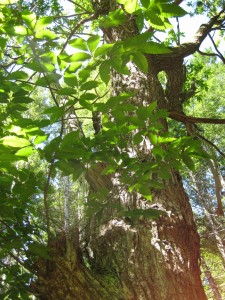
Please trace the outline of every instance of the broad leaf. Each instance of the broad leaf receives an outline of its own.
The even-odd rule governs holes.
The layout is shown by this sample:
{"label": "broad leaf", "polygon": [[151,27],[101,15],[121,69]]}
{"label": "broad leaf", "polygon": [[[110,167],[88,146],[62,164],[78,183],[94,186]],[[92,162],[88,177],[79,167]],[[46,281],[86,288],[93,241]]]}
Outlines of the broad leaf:
{"label": "broad leaf", "polygon": [[71,40],[69,43],[69,44],[71,47],[79,49],[84,51],[88,51],[87,42],[81,38],[76,38],[78,39]]}
{"label": "broad leaf", "polygon": [[101,26],[106,28],[109,27],[114,27],[119,26],[125,23],[126,21],[126,17],[124,11],[121,9],[117,9],[117,10],[110,12],[107,19],[103,22],[102,21]]}
{"label": "broad leaf", "polygon": [[92,36],[87,40],[87,44],[90,51],[93,53],[96,49],[100,41],[100,36],[96,35],[93,36]]}
{"label": "broad leaf", "polygon": [[25,147],[30,145],[30,142],[27,140],[23,138],[20,138],[16,136],[7,136],[5,137],[1,139],[0,138],[0,143],[2,142],[3,145],[12,147],[16,147],[20,148]]}

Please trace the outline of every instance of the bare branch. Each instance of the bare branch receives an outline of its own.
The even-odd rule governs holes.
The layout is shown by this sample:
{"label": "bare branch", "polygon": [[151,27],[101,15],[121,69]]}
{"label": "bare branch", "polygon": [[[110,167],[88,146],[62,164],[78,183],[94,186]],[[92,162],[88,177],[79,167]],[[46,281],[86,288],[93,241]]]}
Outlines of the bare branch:
{"label": "bare branch", "polygon": [[215,43],[215,42],[210,34],[210,32],[208,35],[217,53],[217,56],[221,59],[224,64],[225,64],[225,59],[221,52],[219,50],[216,44]]}
{"label": "bare branch", "polygon": [[197,136],[211,146],[216,149],[216,150],[219,154],[225,158],[225,154],[212,142],[207,139],[201,135],[197,133],[196,134]]}
{"label": "bare branch", "polygon": [[188,116],[184,114],[180,113],[176,111],[170,111],[169,113],[169,117],[175,120],[185,123],[187,122],[188,123],[197,124],[195,123],[213,124],[225,124],[225,119],[209,118],[204,118]]}

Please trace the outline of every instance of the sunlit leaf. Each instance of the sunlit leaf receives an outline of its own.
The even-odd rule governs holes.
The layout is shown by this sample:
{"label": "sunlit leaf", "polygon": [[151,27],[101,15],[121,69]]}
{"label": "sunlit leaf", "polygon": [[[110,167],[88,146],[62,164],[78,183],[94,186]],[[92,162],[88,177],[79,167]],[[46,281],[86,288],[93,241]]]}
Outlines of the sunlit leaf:
{"label": "sunlit leaf", "polygon": [[95,51],[100,41],[100,36],[96,35],[93,36],[92,36],[87,40],[87,44],[90,51],[93,52]]}
{"label": "sunlit leaf", "polygon": [[6,146],[14,147],[18,147],[20,148],[25,147],[30,145],[30,142],[27,140],[23,138],[20,138],[16,136],[7,136],[5,137],[0,139],[0,143],[1,143]]}
{"label": "sunlit leaf", "polygon": [[124,11],[122,9],[118,9],[109,13],[108,18],[101,23],[101,26],[106,28],[115,26],[113,27],[119,26],[125,23],[126,21],[126,17]]}
{"label": "sunlit leaf", "polygon": [[91,58],[91,55],[85,52],[78,52],[70,56],[66,59],[65,60],[65,61],[70,62],[76,62],[85,61]]}
{"label": "sunlit leaf", "polygon": [[52,40],[57,38],[57,36],[54,32],[47,29],[44,29],[39,31],[35,34],[35,37],[38,39],[43,39]]}
{"label": "sunlit leaf", "polygon": [[36,17],[35,13],[33,13],[29,11],[25,11],[21,13],[22,17],[22,18],[28,26],[28,27],[33,28],[35,27],[36,21]]}
{"label": "sunlit leaf", "polygon": [[4,5],[11,4],[18,2],[20,0],[1,0],[0,3],[0,5]]}
{"label": "sunlit leaf", "polygon": [[71,47],[79,49],[84,51],[88,51],[87,42],[81,38],[76,38],[78,39],[74,39],[69,42],[69,44]]}
{"label": "sunlit leaf", "polygon": [[42,143],[47,140],[48,136],[49,135],[44,135],[42,136],[38,136],[34,139],[33,143],[34,145],[38,145],[38,144]]}
{"label": "sunlit leaf", "polygon": [[123,4],[126,11],[131,14],[136,11],[139,7],[138,5],[138,1],[136,0],[117,0],[118,3]]}
{"label": "sunlit leaf", "polygon": [[94,54],[95,57],[97,57],[101,55],[107,54],[111,49],[114,45],[115,44],[105,44],[96,49],[95,53]]}
{"label": "sunlit leaf", "polygon": [[50,24],[51,24],[54,19],[53,17],[49,16],[48,17],[44,17],[38,20],[37,20],[35,28],[35,31],[39,31],[43,29],[49,25]]}
{"label": "sunlit leaf", "polygon": [[28,157],[28,156],[32,155],[34,151],[33,147],[29,146],[27,147],[25,147],[19,150],[15,153],[15,155]]}

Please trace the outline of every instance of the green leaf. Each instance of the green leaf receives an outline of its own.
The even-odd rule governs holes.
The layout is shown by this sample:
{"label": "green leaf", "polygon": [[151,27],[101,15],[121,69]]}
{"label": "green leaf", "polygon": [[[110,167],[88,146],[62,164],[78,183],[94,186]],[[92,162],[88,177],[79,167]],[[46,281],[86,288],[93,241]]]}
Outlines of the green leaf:
{"label": "green leaf", "polygon": [[50,259],[50,257],[48,253],[48,249],[47,246],[44,245],[34,241],[32,243],[28,244],[28,250],[36,256],[38,256],[45,259]]}
{"label": "green leaf", "polygon": [[70,63],[70,64],[66,71],[68,73],[75,73],[80,67],[81,69],[82,63],[80,62],[73,62],[75,63]]}
{"label": "green leaf", "polygon": [[85,100],[93,100],[97,98],[98,96],[97,95],[93,93],[88,93],[86,92],[80,96],[80,99]]}
{"label": "green leaf", "polygon": [[10,26],[5,27],[6,32],[10,35],[21,36],[28,36],[32,34],[32,31],[25,27],[21,25],[17,26]]}
{"label": "green leaf", "polygon": [[44,110],[43,114],[59,114],[57,115],[62,116],[64,113],[64,107],[52,106],[54,107],[50,107]]}
{"label": "green leaf", "polygon": [[79,102],[82,107],[88,110],[93,111],[93,107],[88,101],[81,99],[80,98]]}
{"label": "green leaf", "polygon": [[150,135],[150,140],[153,145],[156,145],[158,141],[157,135],[152,133]]}
{"label": "green leaf", "polygon": [[175,3],[171,3],[169,4],[162,4],[160,5],[161,9],[161,15],[168,18],[173,17],[180,17],[185,15],[188,13],[185,10],[176,4]]}
{"label": "green leaf", "polygon": [[164,165],[164,166],[157,171],[157,172],[159,176],[160,177],[165,180],[169,180],[171,177],[170,171],[168,167]]}
{"label": "green leaf", "polygon": [[148,12],[150,11],[144,13],[144,15],[145,17],[153,28],[155,28],[159,30],[165,30],[166,28],[164,21],[157,15],[153,12]]}
{"label": "green leaf", "polygon": [[89,81],[85,83],[80,87],[81,92],[82,91],[87,90],[92,90],[90,89],[97,88],[99,86],[99,82],[95,81]]}
{"label": "green leaf", "polygon": [[33,144],[36,145],[37,145],[47,140],[48,136],[49,135],[45,135],[43,136],[37,136],[34,141]]}
{"label": "green leaf", "polygon": [[137,52],[132,54],[132,59],[135,64],[142,72],[147,73],[148,71],[148,62],[144,54],[140,52]]}
{"label": "green leaf", "polygon": [[118,9],[109,13],[108,17],[105,21],[101,23],[101,27],[106,27],[104,28],[113,27],[119,26],[125,23],[126,21],[126,17],[124,11],[122,9]]}
{"label": "green leaf", "polygon": [[141,2],[143,6],[143,7],[148,8],[150,5],[150,0],[141,0]]}
{"label": "green leaf", "polygon": [[171,51],[170,49],[162,44],[161,44],[154,42],[147,42],[145,43],[139,47],[137,48],[143,51],[144,53],[151,54],[159,54],[170,53]]}
{"label": "green leaf", "polygon": [[43,39],[52,40],[57,38],[57,36],[54,32],[47,29],[44,29],[39,31],[35,34],[35,37],[38,39]]}
{"label": "green leaf", "polygon": [[94,57],[101,56],[99,55],[104,55],[108,53],[114,45],[115,44],[105,44],[96,49],[95,54],[94,52]]}
{"label": "green leaf", "polygon": [[12,103],[30,103],[34,102],[34,99],[33,99],[29,97],[15,96],[11,102]]}
{"label": "green leaf", "polygon": [[105,61],[100,65],[99,70],[100,77],[105,84],[108,85],[110,78],[110,61]]}
{"label": "green leaf", "polygon": [[0,161],[3,162],[11,162],[21,160],[24,158],[22,157],[11,154],[0,154]]}
{"label": "green leaf", "polygon": [[139,145],[143,140],[143,133],[141,132],[136,133],[133,137],[133,141],[135,145]]}
{"label": "green leaf", "polygon": [[67,176],[73,173],[74,172],[74,168],[72,167],[70,163],[60,160],[55,163],[55,167],[56,167],[62,171],[64,176]]}
{"label": "green leaf", "polygon": [[130,75],[130,71],[127,66],[122,64],[122,60],[118,57],[113,57],[113,59],[111,59],[111,65],[115,70],[121,74],[126,75]]}
{"label": "green leaf", "polygon": [[31,62],[25,65],[25,67],[34,71],[39,72],[53,72],[55,69],[55,67],[51,64],[44,62],[46,63],[42,62],[44,63],[40,62],[36,62],[35,61]]}
{"label": "green leaf", "polygon": [[77,93],[77,91],[75,89],[66,87],[67,88],[60,88],[56,93],[59,95],[71,95]]}
{"label": "green leaf", "polygon": [[137,1],[138,0],[118,0],[116,1],[120,4],[123,4],[124,5],[124,9],[130,14],[134,13],[135,11],[139,9],[139,7]]}
{"label": "green leaf", "polygon": [[188,168],[189,169],[193,171],[195,169],[195,165],[193,161],[190,157],[191,156],[186,155],[182,155],[182,159],[185,164]]}
{"label": "green leaf", "polygon": [[16,154],[14,155],[27,157],[33,154],[34,152],[34,150],[32,146],[27,146],[29,147],[25,147],[19,150],[15,153]]}
{"label": "green leaf", "polygon": [[99,43],[101,38],[99,37],[101,36],[95,35],[93,36],[91,36],[87,41],[87,43],[89,50],[93,53],[96,49]]}
{"label": "green leaf", "polygon": [[35,28],[35,31],[39,31],[43,29],[53,22],[54,18],[50,16],[46,17],[44,17],[38,20],[37,20]]}
{"label": "green leaf", "polygon": [[46,87],[53,83],[58,83],[58,82],[61,77],[61,75],[56,73],[51,73],[53,74],[48,74],[38,79],[35,83],[37,85]]}
{"label": "green leaf", "polygon": [[6,77],[10,80],[15,80],[20,79],[24,80],[28,78],[28,74],[23,71],[16,71],[11,73]]}
{"label": "green leaf", "polygon": [[69,42],[69,44],[71,47],[85,51],[88,51],[87,42],[81,38],[77,38],[72,40]]}
{"label": "green leaf", "polygon": [[1,5],[14,4],[15,3],[19,1],[20,0],[1,0],[0,2],[0,6]]}
{"label": "green leaf", "polygon": [[30,145],[30,142],[28,140],[21,138],[20,138],[16,136],[7,136],[1,139],[0,140],[1,141],[3,145],[7,146],[16,147],[20,148],[25,147]]}
{"label": "green leaf", "polygon": [[0,37],[0,47],[3,51],[7,43],[7,39]]}
{"label": "green leaf", "polygon": [[78,81],[76,76],[72,74],[69,74],[64,77],[64,82],[69,86],[73,88],[78,86]]}
{"label": "green leaf", "polygon": [[91,58],[91,55],[87,53],[83,52],[78,52],[70,56],[66,59],[65,60],[65,61],[70,62],[80,62],[85,61]]}
{"label": "green leaf", "polygon": [[149,218],[153,218],[154,219],[166,214],[164,211],[150,208],[148,209],[140,209],[126,210],[121,212],[122,215],[130,218],[135,220],[141,217]]}
{"label": "green leaf", "polygon": [[47,52],[45,53],[40,56],[41,60],[41,61],[46,62],[53,64],[56,64],[57,62],[57,57],[55,52]]}
{"label": "green leaf", "polygon": [[29,11],[23,11],[21,15],[22,17],[22,18],[28,27],[33,28],[35,27],[36,21],[36,14]]}

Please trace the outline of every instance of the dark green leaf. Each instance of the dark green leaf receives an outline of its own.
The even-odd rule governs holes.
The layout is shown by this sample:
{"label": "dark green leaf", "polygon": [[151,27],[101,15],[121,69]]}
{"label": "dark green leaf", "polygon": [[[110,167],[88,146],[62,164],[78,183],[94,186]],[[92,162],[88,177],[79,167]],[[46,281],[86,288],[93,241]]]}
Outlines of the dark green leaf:
{"label": "dark green leaf", "polygon": [[11,73],[6,77],[10,80],[23,79],[23,80],[28,78],[28,74],[22,71],[16,71]]}
{"label": "dark green leaf", "polygon": [[168,18],[173,17],[180,17],[185,15],[188,13],[185,10],[176,4],[175,3],[172,3],[168,4],[161,4],[161,8],[162,10],[161,14],[166,17]]}
{"label": "dark green leaf", "polygon": [[110,61],[106,61],[102,63],[99,68],[99,73],[102,80],[106,85],[108,85],[110,78]]}
{"label": "dark green leaf", "polygon": [[90,90],[98,87],[99,86],[99,82],[95,81],[89,81],[85,83],[81,86],[80,90],[82,91],[86,90]]}
{"label": "dark green leaf", "polygon": [[132,59],[133,61],[139,69],[145,73],[149,72],[148,71],[148,62],[144,54],[140,52],[137,52],[132,54],[133,58]]}

